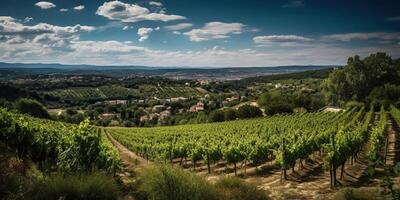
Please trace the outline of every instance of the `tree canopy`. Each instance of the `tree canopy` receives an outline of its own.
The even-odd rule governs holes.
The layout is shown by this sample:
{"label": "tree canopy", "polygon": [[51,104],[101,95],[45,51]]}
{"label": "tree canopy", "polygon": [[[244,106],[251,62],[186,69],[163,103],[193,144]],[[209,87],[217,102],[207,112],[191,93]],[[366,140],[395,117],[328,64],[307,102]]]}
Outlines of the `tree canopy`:
{"label": "tree canopy", "polygon": [[339,105],[352,100],[365,102],[366,98],[374,88],[383,86],[383,85],[388,83],[393,84],[400,84],[400,64],[398,60],[393,60],[390,56],[385,53],[375,53],[377,54],[372,54],[362,59],[358,56],[350,57],[348,60],[347,65],[341,68],[333,70],[330,74],[328,78],[324,81],[322,86],[327,102],[335,105]]}

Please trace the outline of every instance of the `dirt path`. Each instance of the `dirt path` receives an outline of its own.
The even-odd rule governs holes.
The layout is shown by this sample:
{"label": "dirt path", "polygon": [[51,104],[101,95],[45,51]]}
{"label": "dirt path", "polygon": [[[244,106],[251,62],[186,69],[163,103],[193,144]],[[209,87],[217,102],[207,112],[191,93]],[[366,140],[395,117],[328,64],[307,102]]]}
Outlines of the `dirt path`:
{"label": "dirt path", "polygon": [[139,169],[143,168],[147,165],[151,163],[151,161],[149,161],[137,155],[133,152],[128,149],[123,145],[116,140],[105,130],[107,137],[111,142],[118,150],[120,155],[120,157],[124,166],[131,169]]}

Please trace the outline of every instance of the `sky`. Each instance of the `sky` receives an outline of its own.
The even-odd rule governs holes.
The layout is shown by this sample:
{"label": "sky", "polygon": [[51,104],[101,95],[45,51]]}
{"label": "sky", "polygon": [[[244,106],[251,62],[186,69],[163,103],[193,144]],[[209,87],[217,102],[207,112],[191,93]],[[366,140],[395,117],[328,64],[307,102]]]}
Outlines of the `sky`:
{"label": "sky", "polygon": [[72,64],[187,67],[243,67],[301,65],[340,65],[345,64],[349,56],[359,55],[363,57],[376,52],[386,52],[394,58],[400,58],[400,1],[396,0],[334,0],[196,0],[108,0],[50,0],[46,1],[30,0],[0,0],[0,62],[23,63],[49,63]]}

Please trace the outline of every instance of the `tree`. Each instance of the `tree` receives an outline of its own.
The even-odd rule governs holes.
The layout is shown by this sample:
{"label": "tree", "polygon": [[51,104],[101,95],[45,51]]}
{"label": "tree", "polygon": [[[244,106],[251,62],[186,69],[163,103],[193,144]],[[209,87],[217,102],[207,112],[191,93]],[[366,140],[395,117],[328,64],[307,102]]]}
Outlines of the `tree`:
{"label": "tree", "polygon": [[28,114],[34,117],[43,118],[50,118],[50,115],[41,103],[35,100],[31,99],[21,98],[15,103],[15,108],[20,112],[26,114]]}
{"label": "tree", "polygon": [[233,109],[229,109],[225,111],[224,114],[224,119],[225,121],[234,120],[237,118],[237,114],[235,110]]}
{"label": "tree", "polygon": [[210,121],[213,122],[220,122],[224,121],[225,117],[224,119],[224,112],[220,110],[216,110],[212,112],[211,111],[210,117]]}
{"label": "tree", "polygon": [[272,115],[282,113],[293,113],[293,111],[294,107],[290,104],[285,102],[275,102],[271,104],[270,105],[265,107],[265,113],[268,115]]}
{"label": "tree", "polygon": [[332,104],[342,104],[347,101],[351,100],[362,101],[368,96],[375,87],[383,86],[384,83],[400,84],[400,66],[398,60],[394,61],[385,53],[375,53],[377,54],[372,54],[361,60],[359,56],[350,57],[345,67],[334,70],[323,83],[322,87],[327,101]]}
{"label": "tree", "polygon": [[237,114],[238,118],[242,118],[240,119],[247,118],[251,118],[260,117],[262,116],[262,112],[258,107],[249,105],[244,105],[238,108]]}

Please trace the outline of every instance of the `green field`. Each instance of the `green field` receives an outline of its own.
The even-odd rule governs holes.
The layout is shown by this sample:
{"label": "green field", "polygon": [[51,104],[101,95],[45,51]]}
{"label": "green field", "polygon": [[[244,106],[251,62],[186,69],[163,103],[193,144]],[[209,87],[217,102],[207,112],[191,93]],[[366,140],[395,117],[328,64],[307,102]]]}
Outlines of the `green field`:
{"label": "green field", "polygon": [[288,168],[295,164],[297,159],[304,159],[311,154],[329,144],[332,136],[336,136],[336,141],[342,142],[338,152],[343,156],[330,158],[340,161],[349,157],[356,153],[358,147],[366,142],[366,128],[371,123],[372,112],[366,112],[362,109],[357,111],[353,109],[346,112],[336,113],[309,113],[284,116],[278,116],[248,120],[243,120],[219,123],[149,128],[108,128],[107,131],[115,138],[131,150],[142,156],[151,160],[158,160],[189,159],[195,162],[203,160],[209,164],[222,160],[233,164],[245,162],[256,165],[271,160],[276,160],[278,164],[282,165]]}

